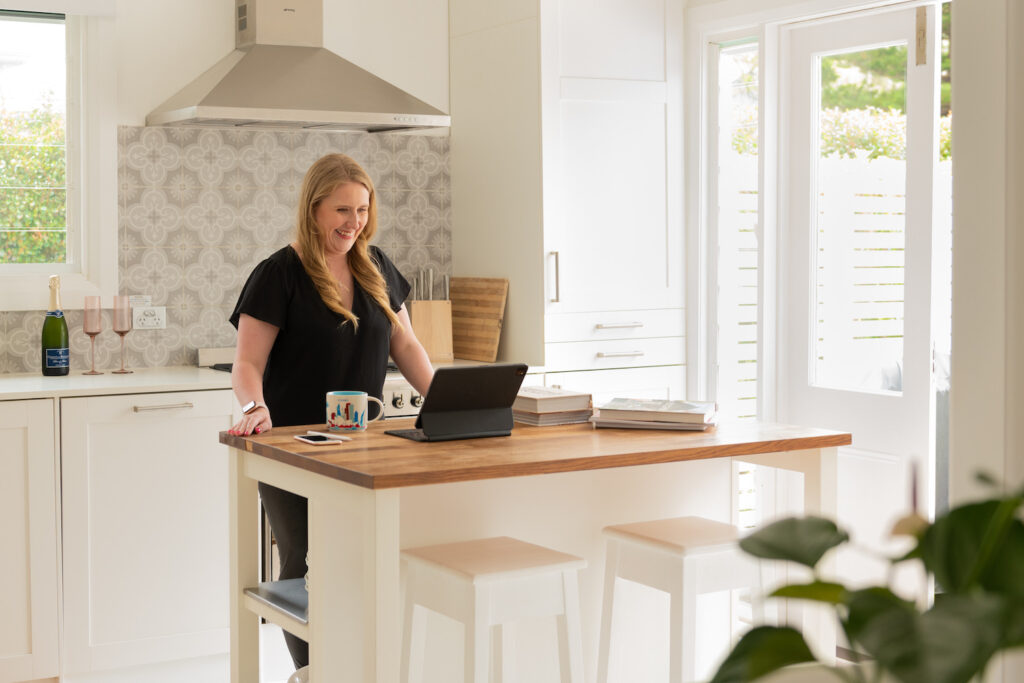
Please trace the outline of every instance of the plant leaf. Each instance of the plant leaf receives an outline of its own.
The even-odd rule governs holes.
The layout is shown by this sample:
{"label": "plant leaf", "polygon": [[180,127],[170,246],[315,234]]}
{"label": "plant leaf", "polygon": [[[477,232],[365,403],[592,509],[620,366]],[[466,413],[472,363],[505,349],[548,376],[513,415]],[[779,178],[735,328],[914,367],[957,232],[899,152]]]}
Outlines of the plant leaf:
{"label": "plant leaf", "polygon": [[752,629],[744,635],[721,665],[710,683],[743,683],[755,680],[783,667],[799,663],[815,661],[814,657],[800,633],[791,627],[760,626]]}
{"label": "plant leaf", "polygon": [[834,604],[843,604],[846,600],[847,592],[845,586],[840,584],[820,581],[815,581],[808,584],[797,584],[782,586],[769,594],[773,597],[803,599]]}
{"label": "plant leaf", "polygon": [[825,552],[850,539],[846,532],[838,529],[832,521],[817,517],[788,518],[777,521],[754,532],[740,540],[739,545],[746,552],[762,559],[772,559],[793,561],[813,569]]}
{"label": "plant leaf", "polygon": [[896,521],[893,526],[890,532],[890,536],[910,536],[919,538],[929,526],[928,521],[917,512],[912,512]]}
{"label": "plant leaf", "polygon": [[1017,597],[1012,597],[1007,599],[1006,613],[1006,622],[1003,647],[1009,648],[1024,646],[1024,600]]}
{"label": "plant leaf", "polygon": [[954,509],[936,520],[923,536],[919,545],[921,557],[927,569],[935,575],[936,580],[947,593],[963,593],[979,585],[996,587],[1000,590],[1024,597],[1024,572],[1010,570],[1017,565],[1010,563],[1024,559],[1024,525],[1012,515],[1021,506],[1019,497],[1003,500],[991,500],[962,506]]}
{"label": "plant leaf", "polygon": [[1001,644],[1002,625],[1006,609],[1005,601],[997,597],[983,594],[941,596],[932,609],[922,615],[918,614],[911,603],[902,600],[886,589],[873,588],[851,593],[849,619],[845,626],[850,637],[885,670],[904,683],[966,683],[982,670]]}
{"label": "plant leaf", "polygon": [[872,622],[880,616],[891,613],[896,613],[916,616],[916,610],[913,604],[897,596],[887,588],[875,587],[848,592],[846,602],[848,609],[847,617],[843,622],[843,626],[850,641],[863,642],[868,633],[873,627]]}

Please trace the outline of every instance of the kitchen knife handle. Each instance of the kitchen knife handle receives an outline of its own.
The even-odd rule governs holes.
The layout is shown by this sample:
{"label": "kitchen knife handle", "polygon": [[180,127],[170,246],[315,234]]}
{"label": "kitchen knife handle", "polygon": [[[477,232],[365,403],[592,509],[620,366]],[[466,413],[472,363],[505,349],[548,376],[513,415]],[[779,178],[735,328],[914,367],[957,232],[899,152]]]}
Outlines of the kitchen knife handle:
{"label": "kitchen knife handle", "polygon": [[556,303],[560,302],[559,264],[559,251],[553,251],[550,253],[554,256],[555,274],[554,280],[555,288],[555,297],[549,301],[552,303]]}

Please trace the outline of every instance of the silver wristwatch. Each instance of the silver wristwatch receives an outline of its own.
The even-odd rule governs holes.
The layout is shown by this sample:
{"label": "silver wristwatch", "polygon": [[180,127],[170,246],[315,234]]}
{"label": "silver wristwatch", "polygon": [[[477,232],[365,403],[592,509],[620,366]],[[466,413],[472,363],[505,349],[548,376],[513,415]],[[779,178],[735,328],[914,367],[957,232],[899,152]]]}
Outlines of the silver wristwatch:
{"label": "silver wristwatch", "polygon": [[265,403],[261,401],[250,401],[242,407],[242,413],[247,415],[251,413],[260,407],[269,409]]}

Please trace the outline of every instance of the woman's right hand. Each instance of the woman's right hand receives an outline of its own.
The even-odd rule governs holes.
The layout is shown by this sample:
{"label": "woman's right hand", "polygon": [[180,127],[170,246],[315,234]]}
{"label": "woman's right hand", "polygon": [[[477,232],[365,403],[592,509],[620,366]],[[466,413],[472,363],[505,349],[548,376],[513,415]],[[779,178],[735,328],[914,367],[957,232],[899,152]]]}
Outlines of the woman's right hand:
{"label": "woman's right hand", "polygon": [[254,433],[261,434],[269,431],[272,427],[271,417],[267,408],[260,406],[248,414],[244,415],[241,420],[228,430],[229,434],[246,436]]}

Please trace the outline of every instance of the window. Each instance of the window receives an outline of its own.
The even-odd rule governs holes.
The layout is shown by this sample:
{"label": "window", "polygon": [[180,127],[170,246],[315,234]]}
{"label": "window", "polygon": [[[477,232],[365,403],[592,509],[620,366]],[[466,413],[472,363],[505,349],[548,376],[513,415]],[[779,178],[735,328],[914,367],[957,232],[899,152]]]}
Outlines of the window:
{"label": "window", "polygon": [[758,321],[759,261],[758,118],[759,83],[758,68],[758,43],[748,38],[711,44],[709,58],[714,59],[717,93],[714,150],[709,156],[715,168],[710,169],[715,193],[713,214],[710,218],[717,255],[717,334],[715,376],[720,413],[730,419],[755,419],[758,414]]}
{"label": "window", "polygon": [[67,118],[66,36],[64,15],[0,11],[0,45],[4,46],[0,55],[0,264],[67,264],[74,261],[74,233],[68,224],[67,169]]}
{"label": "window", "polygon": [[14,1],[15,9],[0,10],[0,310],[44,310],[47,302],[47,278],[52,274],[62,274],[62,304],[67,309],[81,308],[84,295],[114,295],[117,287],[117,206],[116,75],[113,3],[102,0],[85,1],[47,2],[54,14],[20,10]]}

